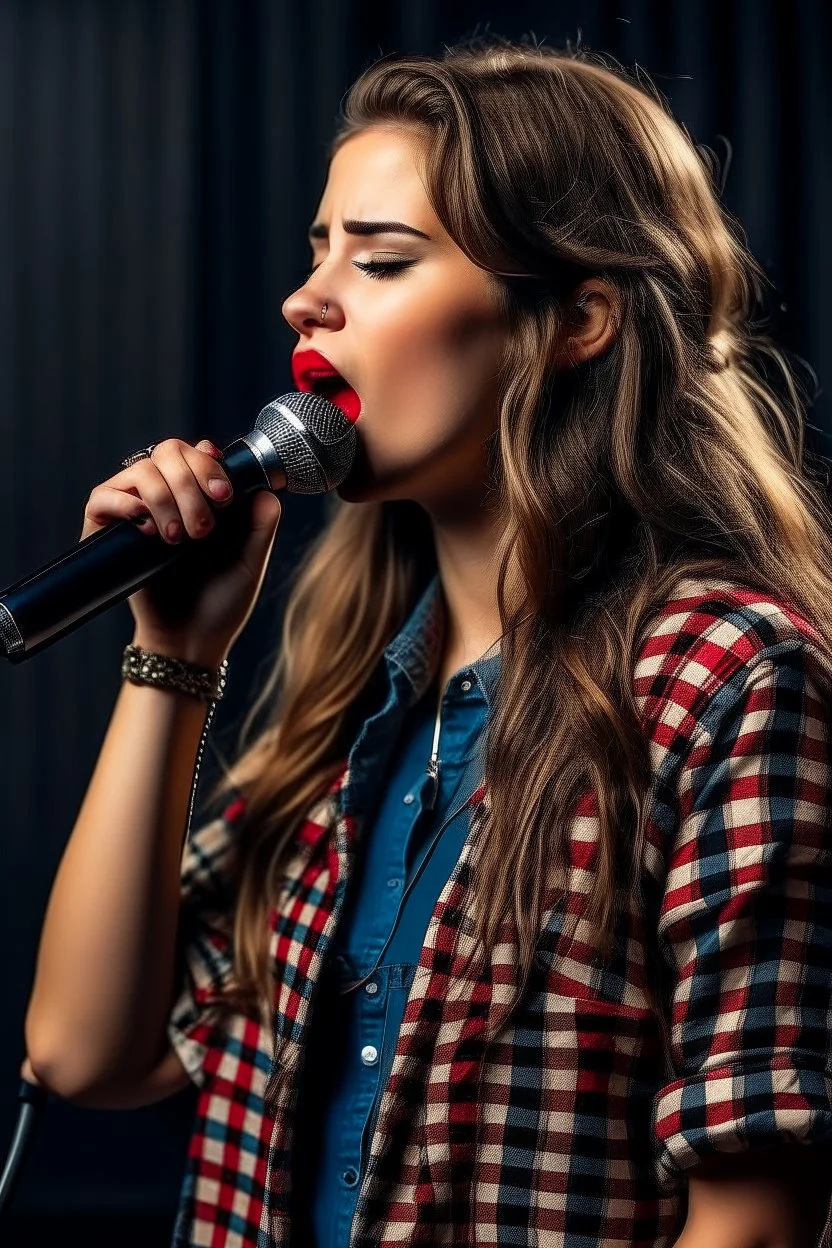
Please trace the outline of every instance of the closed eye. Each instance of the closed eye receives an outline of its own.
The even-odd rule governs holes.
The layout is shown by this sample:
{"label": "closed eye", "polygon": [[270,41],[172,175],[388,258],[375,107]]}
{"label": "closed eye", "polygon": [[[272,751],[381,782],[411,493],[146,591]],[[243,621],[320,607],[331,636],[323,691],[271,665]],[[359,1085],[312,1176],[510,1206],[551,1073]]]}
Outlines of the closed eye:
{"label": "closed eye", "polygon": [[[356,261],[352,262],[356,267],[371,277],[378,279],[393,277],[398,273],[416,263],[415,258],[396,261],[370,261],[364,262]],[[309,280],[321,265],[317,264],[307,274],[305,280]]]}
{"label": "closed eye", "polygon": [[380,261],[371,261],[365,262],[353,261],[354,265],[371,277],[380,278],[391,277],[414,264],[415,260],[410,259],[401,261],[390,262]]}

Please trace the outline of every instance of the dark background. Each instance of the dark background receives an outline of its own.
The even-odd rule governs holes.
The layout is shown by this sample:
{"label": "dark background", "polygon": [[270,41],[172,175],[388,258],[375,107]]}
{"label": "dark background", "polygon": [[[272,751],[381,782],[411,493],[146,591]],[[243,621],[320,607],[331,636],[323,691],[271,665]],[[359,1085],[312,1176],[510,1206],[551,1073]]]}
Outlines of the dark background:
{"label": "dark background", "polygon": [[[56,555],[78,537],[85,497],[129,451],[166,436],[211,437],[221,445],[249,429],[261,405],[292,387],[288,361],[295,339],[279,310],[308,268],[305,234],[320,192],[340,99],[353,78],[381,52],[431,52],[479,30],[599,48],[651,73],[697,141],[714,149],[727,167],[725,201],[740,217],[773,283],[768,308],[775,336],[816,368],[821,394],[810,416],[813,448],[830,455],[832,424],[828,386],[830,234],[832,187],[828,142],[832,8],[825,0],[549,0],[499,0],[442,5],[436,0],[407,0],[399,5],[339,0],[0,0],[0,535],[0,585],[7,585]],[[0,837],[0,942],[8,975],[0,1038],[0,1156],[5,1155],[15,1115],[23,1020],[46,899],[102,738],[119,680],[120,652],[131,633],[129,610],[122,605],[25,665],[0,669],[3,828]],[[48,1104],[0,1242],[34,1248],[59,1234],[64,1243],[152,1247],[168,1244],[193,1102],[190,1093],[133,1113],[86,1111],[53,1100]],[[229,692],[219,711],[215,740],[230,751],[241,713],[274,656],[286,575],[321,519],[321,501],[292,498],[286,508],[266,590],[232,661]]]}

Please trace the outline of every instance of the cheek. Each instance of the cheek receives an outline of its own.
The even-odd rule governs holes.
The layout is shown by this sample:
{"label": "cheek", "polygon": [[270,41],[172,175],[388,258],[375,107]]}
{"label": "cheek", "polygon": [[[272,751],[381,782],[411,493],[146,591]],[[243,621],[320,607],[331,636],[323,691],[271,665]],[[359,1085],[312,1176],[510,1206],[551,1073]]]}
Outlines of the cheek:
{"label": "cheek", "polygon": [[[372,360],[368,362],[372,389],[371,402],[384,408],[385,422],[396,420],[397,432],[401,432],[397,417],[419,415],[418,426],[427,438],[443,431],[450,437],[468,417],[476,415],[496,392],[497,371],[504,344],[504,330],[496,311],[475,298],[448,303],[447,292],[431,300],[404,299],[398,315],[391,314],[378,328]],[[409,428],[410,437],[417,438],[417,429]]]}

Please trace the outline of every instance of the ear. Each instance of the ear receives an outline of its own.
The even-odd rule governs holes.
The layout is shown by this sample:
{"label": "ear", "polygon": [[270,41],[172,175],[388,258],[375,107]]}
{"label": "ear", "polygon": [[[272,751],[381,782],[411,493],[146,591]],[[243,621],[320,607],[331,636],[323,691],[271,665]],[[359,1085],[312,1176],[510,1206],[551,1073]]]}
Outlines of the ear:
{"label": "ear", "polygon": [[618,294],[611,284],[599,278],[591,278],[579,284],[568,297],[565,304],[565,320],[554,352],[554,366],[556,370],[577,366],[588,360],[604,354],[614,343],[618,334],[620,304]]}

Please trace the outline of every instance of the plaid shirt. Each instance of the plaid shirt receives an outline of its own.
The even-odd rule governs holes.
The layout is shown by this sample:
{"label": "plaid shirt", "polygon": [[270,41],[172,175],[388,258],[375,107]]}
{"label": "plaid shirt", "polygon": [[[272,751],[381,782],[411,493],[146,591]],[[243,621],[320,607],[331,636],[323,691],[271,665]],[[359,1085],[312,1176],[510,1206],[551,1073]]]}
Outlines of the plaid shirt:
{"label": "plaid shirt", "polygon": [[[504,1006],[517,972],[517,950],[510,926],[475,973],[460,970],[471,947],[470,859],[489,799],[480,789],[471,808],[468,838],[431,918],[372,1138],[351,1235],[351,1248],[408,1244],[535,1245],[541,1248],[670,1248],[686,1217],[686,1172],[710,1155],[788,1141],[805,1145],[832,1141],[831,1009],[832,926],[830,670],[811,627],[783,603],[735,583],[687,579],[651,623],[635,664],[634,686],[652,761],[647,840],[641,868],[646,918],[625,912],[616,933],[616,956],[602,965],[595,957],[581,916],[596,862],[598,825],[595,795],[585,793],[569,827],[571,867],[567,903],[545,914],[533,978],[508,1021]],[[175,1248],[282,1248],[289,1245],[293,1112],[315,986],[342,907],[362,818],[340,799],[349,786],[348,768],[301,827],[270,928],[276,1006],[272,1028],[242,1014],[222,1016],[215,997],[231,970],[232,897],[229,881],[240,801],[191,834],[182,863],[181,991],[170,1018],[169,1037],[200,1091],[174,1238]],[[668,1040],[646,997],[645,967],[661,965]],[[427,658],[438,632],[428,629]],[[832,1246],[828,1226],[819,1248]]]}

